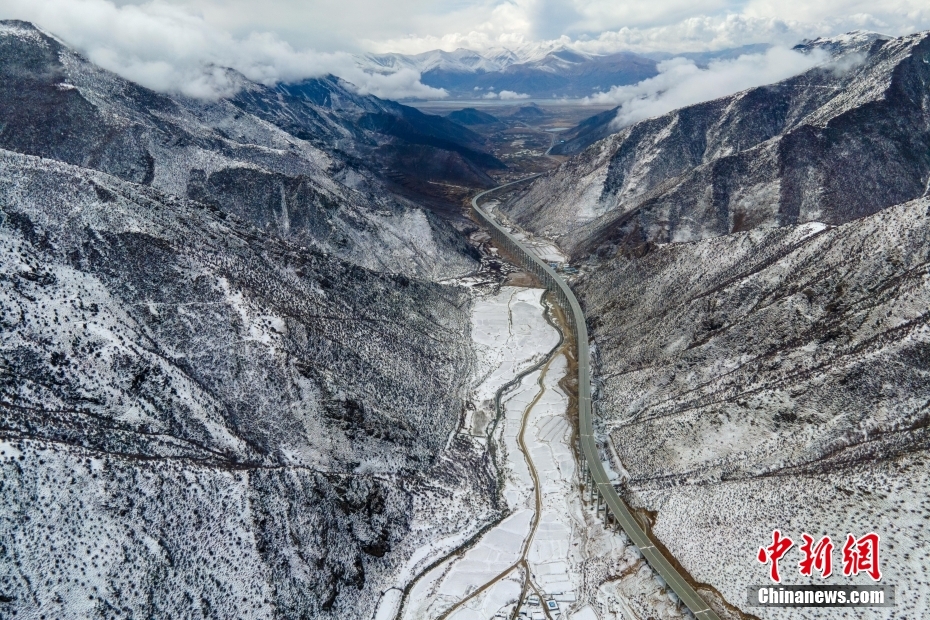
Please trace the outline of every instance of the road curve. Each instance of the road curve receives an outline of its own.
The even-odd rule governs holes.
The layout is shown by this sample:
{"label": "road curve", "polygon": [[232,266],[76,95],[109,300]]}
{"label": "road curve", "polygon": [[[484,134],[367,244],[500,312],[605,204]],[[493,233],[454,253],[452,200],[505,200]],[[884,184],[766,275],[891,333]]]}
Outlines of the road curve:
{"label": "road curve", "polygon": [[505,249],[525,268],[537,275],[546,287],[553,292],[566,314],[571,316],[571,325],[577,345],[579,431],[583,470],[589,488],[598,498],[596,511],[600,511],[603,498],[605,523],[612,517],[621,527],[651,566],[695,616],[697,620],[720,620],[718,616],[672,564],[656,547],[608,479],[599,455],[593,430],[592,419],[589,342],[585,319],[579,304],[571,289],[555,271],[500,225],[479,206],[478,202],[483,196],[501,189],[540,176],[534,175],[478,193],[472,200],[472,206],[478,217],[488,225],[492,238]]}

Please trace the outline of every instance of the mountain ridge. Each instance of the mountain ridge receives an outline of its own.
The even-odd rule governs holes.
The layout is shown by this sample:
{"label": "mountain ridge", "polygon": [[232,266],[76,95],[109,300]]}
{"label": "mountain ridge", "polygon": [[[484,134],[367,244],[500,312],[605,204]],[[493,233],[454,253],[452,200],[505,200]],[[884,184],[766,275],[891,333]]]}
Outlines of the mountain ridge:
{"label": "mountain ridge", "polygon": [[[254,101],[204,101],[155,93],[93,65],[58,40],[23,22],[0,22],[0,382],[0,616],[340,618],[374,614],[383,590],[394,586],[417,551],[454,536],[467,536],[500,516],[495,477],[485,450],[455,429],[471,395],[475,355],[470,323],[474,292],[453,281],[480,268],[479,255],[449,221],[421,203],[392,193],[372,153],[411,144],[394,135],[360,127],[338,108],[304,104],[289,111],[310,132],[305,140],[246,110]],[[447,120],[409,115],[414,128],[462,149],[473,137]],[[320,92],[399,115],[405,110],[373,98],[361,99],[344,84],[325,79],[314,82]],[[414,145],[429,156],[447,152],[430,145]],[[244,85],[270,96],[270,88]]]}
{"label": "mountain ridge", "polygon": [[[265,176],[268,188],[261,200],[269,206],[255,217],[278,221],[277,228],[286,227],[286,212],[324,208],[329,199],[351,206],[353,213],[334,220],[331,230],[304,235],[305,241],[320,244],[337,253],[351,252],[364,263],[360,244],[351,241],[363,231],[348,220],[421,210],[439,236],[450,238],[449,227],[428,211],[446,214],[449,206],[433,195],[423,198],[433,171],[400,166],[404,149],[415,145],[425,162],[479,186],[493,183],[485,170],[504,166],[488,153],[481,137],[447,120],[371,96],[359,96],[337,78],[323,78],[273,89],[230,75],[245,86],[234,98],[209,101],[156,93],[96,67],[74,51],[34,27],[7,23],[0,35],[5,63],[0,69],[8,85],[0,105],[5,121],[0,131],[1,147],[95,168],[144,184],[150,183],[178,195],[187,195],[187,184],[195,168],[208,177],[215,172],[247,168]],[[291,196],[286,210],[281,207],[279,184],[290,178],[313,188],[311,196]],[[395,185],[399,182],[409,188],[407,201],[384,188]],[[359,119],[366,114],[381,115],[382,122],[359,127]],[[400,179],[386,177],[385,169],[399,169]],[[410,269],[385,256],[377,259],[395,262],[394,270]],[[275,108],[261,105],[265,100],[277,102]],[[403,226],[393,231],[403,238]],[[393,126],[385,118],[397,119]],[[345,178],[346,168],[354,172]]]}
{"label": "mountain ridge", "polygon": [[[647,252],[649,244],[693,240],[756,227],[819,221],[836,225],[924,194],[930,164],[930,107],[921,93],[929,78],[923,58],[930,48],[930,34],[922,33],[889,40],[862,41],[863,49],[849,49],[848,54],[861,54],[860,63],[841,71],[824,66],[772,85],[759,87],[713,101],[697,104],[629,126],[589,146],[581,153],[532,184],[526,193],[505,206],[505,211],[527,229],[557,237],[576,258],[595,253],[609,255],[618,251]],[[884,178],[896,178],[895,184],[883,183]]]}

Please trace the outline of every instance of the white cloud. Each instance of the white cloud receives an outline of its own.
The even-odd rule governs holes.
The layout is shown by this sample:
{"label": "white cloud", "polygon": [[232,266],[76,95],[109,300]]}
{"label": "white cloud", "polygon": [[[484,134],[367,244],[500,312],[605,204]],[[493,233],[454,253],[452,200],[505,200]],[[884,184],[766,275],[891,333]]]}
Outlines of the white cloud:
{"label": "white cloud", "polygon": [[[445,20],[445,13],[432,19],[412,19],[410,30],[399,37],[384,31],[380,36],[368,33],[360,39],[367,50],[382,52],[394,51],[411,54],[437,49],[448,51],[461,47],[482,51],[503,47],[512,49],[535,44],[563,45],[594,53],[610,53],[618,51],[651,52],[686,52],[709,51],[760,43],[789,46],[805,38],[831,36],[858,29],[873,30],[892,35],[901,35],[930,28],[930,5],[924,0],[885,0],[880,3],[863,0],[825,0],[815,3],[798,0],[655,0],[648,2],[629,0],[476,0],[470,3],[455,3],[448,13],[455,20]],[[483,12],[461,9],[463,5],[485,8]]]}
{"label": "white cloud", "polygon": [[640,52],[690,52],[711,51],[758,43],[766,43],[787,46],[793,45],[802,39],[826,36],[845,31],[822,24],[803,23],[779,17],[761,17],[730,13],[725,15],[692,17],[668,24],[646,28],[626,27],[600,33],[597,37],[579,41],[574,44],[578,49],[593,53],[609,53],[621,50]]}
{"label": "white cloud", "polygon": [[633,85],[612,87],[609,91],[591,96],[586,100],[592,103],[616,105],[621,106],[613,125],[618,128],[689,105],[729,95],[752,87],[774,83],[800,73],[828,61],[828,55],[820,50],[806,54],[783,48],[775,47],[762,54],[747,54],[731,60],[714,61],[705,69],[699,68],[693,61],[680,57],[658,63],[659,74]]}
{"label": "white cloud", "polygon": [[530,95],[523,93],[518,93],[514,91],[507,90],[503,90],[498,93],[492,92],[487,93],[481,98],[486,99],[515,100],[529,99]]}
{"label": "white cloud", "polygon": [[153,88],[203,96],[223,94],[236,87],[228,74],[215,68],[228,66],[265,84],[331,73],[356,81],[364,92],[380,93],[387,97],[442,97],[444,92],[430,89],[407,73],[392,80],[354,73],[351,54],[363,51],[417,53],[437,49],[449,51],[462,47],[482,51],[506,49],[539,50],[558,45],[594,53],[712,51],[760,42],[788,47],[805,37],[830,36],[860,28],[898,35],[930,28],[930,5],[924,0],[825,0],[815,3],[798,0],[559,0],[408,0],[402,3],[373,0],[262,0],[0,0],[0,17],[30,20],[60,36],[105,66]]}
{"label": "white cloud", "polygon": [[319,52],[312,50],[298,50],[272,32],[255,32],[239,37],[213,26],[201,16],[181,7],[157,0],[143,4],[118,6],[109,0],[0,0],[0,16],[30,20],[80,50],[92,61],[146,87],[165,92],[177,92],[194,97],[210,98],[230,95],[240,87],[234,76],[223,68],[231,68],[251,80],[267,85],[329,74],[339,75],[357,86],[360,92],[390,98],[424,97],[439,98],[446,96],[445,91],[423,85],[417,72],[408,69],[389,76],[371,75],[358,69],[351,54],[344,52]]}
{"label": "white cloud", "polygon": [[367,73],[355,67],[346,67],[337,74],[356,85],[358,92],[363,95],[372,94],[381,98],[394,99],[414,98],[423,99],[447,98],[448,94],[444,89],[438,89],[427,86],[420,82],[420,73],[412,69],[407,68],[401,69],[395,73],[386,75]]}

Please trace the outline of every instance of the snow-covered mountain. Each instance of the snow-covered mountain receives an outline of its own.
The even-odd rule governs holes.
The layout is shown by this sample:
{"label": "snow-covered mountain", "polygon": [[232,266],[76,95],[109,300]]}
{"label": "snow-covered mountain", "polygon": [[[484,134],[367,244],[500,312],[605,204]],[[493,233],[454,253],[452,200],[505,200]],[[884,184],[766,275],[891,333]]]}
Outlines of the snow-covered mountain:
{"label": "snow-covered mountain", "polygon": [[[588,320],[595,360],[596,426],[606,457],[621,477],[617,489],[647,517],[658,538],[714,601],[718,592],[732,604],[761,618],[782,618],[785,611],[743,606],[747,585],[767,583],[766,568],[755,559],[776,528],[799,544],[803,533],[835,541],[834,568],[846,535],[881,534],[883,583],[901,584],[896,614],[914,618],[928,615],[922,560],[930,551],[924,530],[929,514],[924,490],[930,482],[927,405],[930,400],[930,198],[930,32],[895,38],[856,34],[807,43],[833,52],[833,61],[793,78],[646,120],[592,141],[501,209],[531,232],[556,237],[582,271],[573,284]],[[784,584],[813,583],[798,573],[794,548]],[[830,584],[863,583],[834,571]],[[818,610],[818,618],[847,617],[839,610]]]}
{"label": "snow-covered mountain", "polygon": [[[930,106],[927,102],[929,33],[922,33],[899,38],[849,37],[815,45],[836,45],[842,52],[831,62],[784,81],[682,109],[629,126],[593,143],[558,169],[546,175],[508,209],[511,216],[526,227],[556,236],[576,257],[596,252],[607,257],[621,250],[641,253],[654,243],[695,240],[754,228],[817,221],[836,225],[925,194],[930,166]],[[592,139],[585,132],[610,131],[609,115],[601,115],[599,131],[593,122],[574,138],[577,144]]]}
{"label": "snow-covered mountain", "polygon": [[[769,545],[776,528],[800,545],[802,533],[834,540],[834,576],[827,580],[798,575],[799,546],[791,549],[782,568],[784,584],[827,584],[872,583],[868,577],[846,578],[837,569],[846,535],[880,534],[882,583],[898,585],[897,613],[905,617],[927,617],[928,608],[924,558],[930,550],[924,530],[930,513],[925,490],[930,482],[930,444],[927,431],[930,386],[930,200],[922,198],[832,228],[818,223],[743,231],[699,241],[661,245],[640,258],[620,256],[602,260],[577,287],[588,318],[597,359],[597,426],[615,470],[625,472],[621,490],[631,503],[652,515],[654,532],[697,582],[707,584],[745,612],[767,619],[811,617],[745,606],[747,586],[769,583],[767,568],[757,561],[758,548]],[[817,618],[845,618],[846,609],[818,610]]]}
{"label": "snow-covered mountain", "polygon": [[445,90],[455,99],[481,99],[505,90],[538,98],[581,98],[607,91],[612,87],[633,84],[657,75],[657,62],[674,57],[688,58],[701,68],[715,60],[733,59],[740,55],[762,53],[770,46],[758,44],[705,52],[635,54],[630,52],[592,53],[559,41],[529,43],[509,48],[493,48],[480,52],[463,48],[449,52],[437,50],[411,55],[395,53],[358,55],[355,60],[358,67],[369,73],[391,74],[405,69],[419,73],[424,84]]}
{"label": "snow-covered mountain", "polygon": [[498,53],[484,54],[471,50],[460,48],[451,52],[436,50],[413,55],[407,55],[396,53],[360,55],[357,59],[357,64],[365,70],[377,73],[393,73],[402,69],[411,69],[421,73],[436,70],[464,73],[471,73],[499,71],[520,61],[520,57],[512,50],[502,50]]}
{"label": "snow-covered mountain", "polygon": [[371,617],[383,590],[407,579],[414,553],[453,536],[466,537],[501,514],[486,449],[455,432],[470,393],[474,363],[469,288],[437,282],[476,270],[475,253],[448,221],[390,190],[401,182],[381,173],[398,151],[415,148],[424,159],[447,157],[450,162],[484,157],[466,129],[394,103],[358,95],[336,78],[266,88],[246,83],[238,98],[207,102],[157,94],[98,68],[48,34],[20,21],[0,23],[0,497],[0,617],[323,618]]}
{"label": "snow-covered mountain", "polygon": [[[466,541],[506,515],[500,480],[483,431],[490,391],[476,409],[474,388],[517,360],[512,354],[531,332],[519,329],[508,347],[476,346],[473,289],[449,283],[481,266],[431,187],[444,181],[486,187],[497,162],[477,134],[451,121],[367,95],[334,76],[268,88],[227,72],[242,87],[234,97],[209,102],[159,94],[103,71],[48,34],[20,21],[0,24],[0,564],[0,617],[373,618],[380,598],[402,602],[415,575],[455,547],[485,553]],[[893,39],[859,34],[807,43],[835,54],[832,62],[784,82],[687,108],[602,136],[573,134],[580,153],[499,210],[534,232],[554,235],[582,271],[573,282],[589,322],[595,366],[597,431],[618,486],[693,578],[739,606],[747,585],[766,581],[755,553],[776,526],[791,536],[881,532],[887,583],[900,584],[898,610],[905,617],[927,616],[925,576],[930,382],[930,202],[930,34]],[[433,55],[424,74],[508,80],[513,91],[546,78],[579,89],[611,63],[645,75],[654,59],[585,56],[567,48],[540,52]],[[642,614],[678,618],[681,612],[645,570],[636,569]],[[582,596],[593,597],[621,538],[609,537],[581,567]],[[567,467],[552,500],[576,487]],[[623,579],[642,561],[624,550]],[[510,302],[495,329],[512,332]],[[384,71],[393,70],[408,59],[383,56]]]}
{"label": "snow-covered mountain", "polygon": [[391,73],[403,69],[419,71],[423,83],[436,88],[443,88],[455,98],[476,99],[505,90],[540,98],[565,97],[583,97],[602,90],[607,91],[611,86],[630,84],[653,76],[657,73],[656,60],[627,52],[603,55],[584,52],[559,43],[535,43],[512,49],[494,49],[481,53],[465,49],[448,52],[437,50],[415,55],[389,54],[360,56],[357,60],[360,67],[368,71],[383,73]]}
{"label": "snow-covered mountain", "polygon": [[[5,116],[0,138],[1,147],[91,167],[184,196],[196,191],[198,199],[206,199],[203,188],[213,188],[234,170],[236,175],[260,178],[265,191],[251,195],[253,208],[265,211],[263,217],[296,234],[311,234],[289,223],[289,214],[312,202],[320,205],[328,200],[354,206],[367,217],[414,207],[393,195],[401,191],[412,198],[442,200],[429,193],[432,181],[440,177],[482,187],[493,183],[486,171],[504,166],[489,154],[482,137],[443,118],[372,96],[359,96],[351,85],[333,76],[265,88],[227,70],[228,79],[237,81],[242,88],[235,97],[214,102],[165,96],[140,87],[91,64],[58,41],[29,25],[10,22],[1,26],[4,63],[0,67],[5,87],[0,94],[0,111]],[[328,247],[342,244],[341,252],[365,253],[340,223],[341,217],[333,220],[333,231],[315,231],[311,236],[321,244],[323,233],[329,237]]]}
{"label": "snow-covered mountain", "polygon": [[[415,549],[464,526],[443,512],[455,506],[485,520],[492,511],[481,452],[462,442],[446,445],[462,410],[471,362],[469,298],[463,289],[365,269],[315,250],[306,250],[263,232],[230,213],[93,170],[2,150],[0,160],[0,467],[4,502],[0,512],[0,587],[6,599],[0,613],[16,610],[19,616],[106,617],[112,608],[136,615],[175,617],[333,617],[372,612],[384,582],[391,582]],[[424,519],[433,527],[424,539],[413,524]]]}
{"label": "snow-covered mountain", "polygon": [[[538,61],[553,53],[568,49],[564,45],[548,42],[534,42],[515,46],[511,48],[498,47],[479,52],[461,47],[453,51],[434,50],[417,54],[406,54],[394,53],[357,55],[356,60],[359,67],[369,71],[381,73],[391,73],[405,68],[424,73],[435,70],[466,74],[471,73],[484,73],[504,70],[511,65]],[[595,56],[585,54],[589,59]]]}

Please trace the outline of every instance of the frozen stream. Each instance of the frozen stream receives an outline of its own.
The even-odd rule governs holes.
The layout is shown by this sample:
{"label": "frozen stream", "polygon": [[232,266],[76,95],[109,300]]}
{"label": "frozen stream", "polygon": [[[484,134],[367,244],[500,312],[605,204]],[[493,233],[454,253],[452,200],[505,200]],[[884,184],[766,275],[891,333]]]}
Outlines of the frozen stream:
{"label": "frozen stream", "polygon": [[[403,619],[430,618],[510,618],[521,599],[528,614],[543,617],[541,596],[567,609],[579,596],[584,547],[579,537],[588,526],[578,492],[575,461],[571,449],[572,427],[567,415],[568,398],[557,384],[567,372],[567,360],[560,350],[552,352],[561,340],[559,332],[545,319],[541,289],[505,287],[496,295],[476,302],[473,317],[473,337],[479,350],[480,378],[474,393],[475,410],[467,417],[464,431],[495,444],[503,477],[503,496],[509,516],[487,532],[471,549],[438,565],[420,578],[410,593]],[[503,417],[495,424],[494,398],[499,389],[521,373],[538,366],[502,395]]]}
{"label": "frozen stream", "polygon": [[[417,554],[417,566],[428,566],[424,558],[445,559],[425,572],[419,571],[401,610],[401,589],[386,591],[374,620],[421,620],[443,618],[458,620],[510,619],[523,611],[531,619],[555,618],[585,620],[640,617],[631,613],[630,599],[639,612],[644,602],[659,617],[677,617],[674,603],[666,598],[635,550],[624,545],[624,536],[606,531],[590,510],[584,508],[578,484],[577,466],[572,449],[573,427],[567,415],[568,398],[559,385],[568,369],[559,332],[546,320],[541,289],[504,287],[496,294],[476,301],[472,318],[472,333],[478,352],[478,371],[472,398],[475,408],[468,413],[462,430],[480,441],[493,443],[502,475],[502,495],[508,511],[504,519],[486,531],[470,548],[447,557],[450,545],[434,545]],[[501,396],[502,416],[495,424],[495,394],[510,383]],[[555,607],[551,612],[543,609],[550,600]]]}

